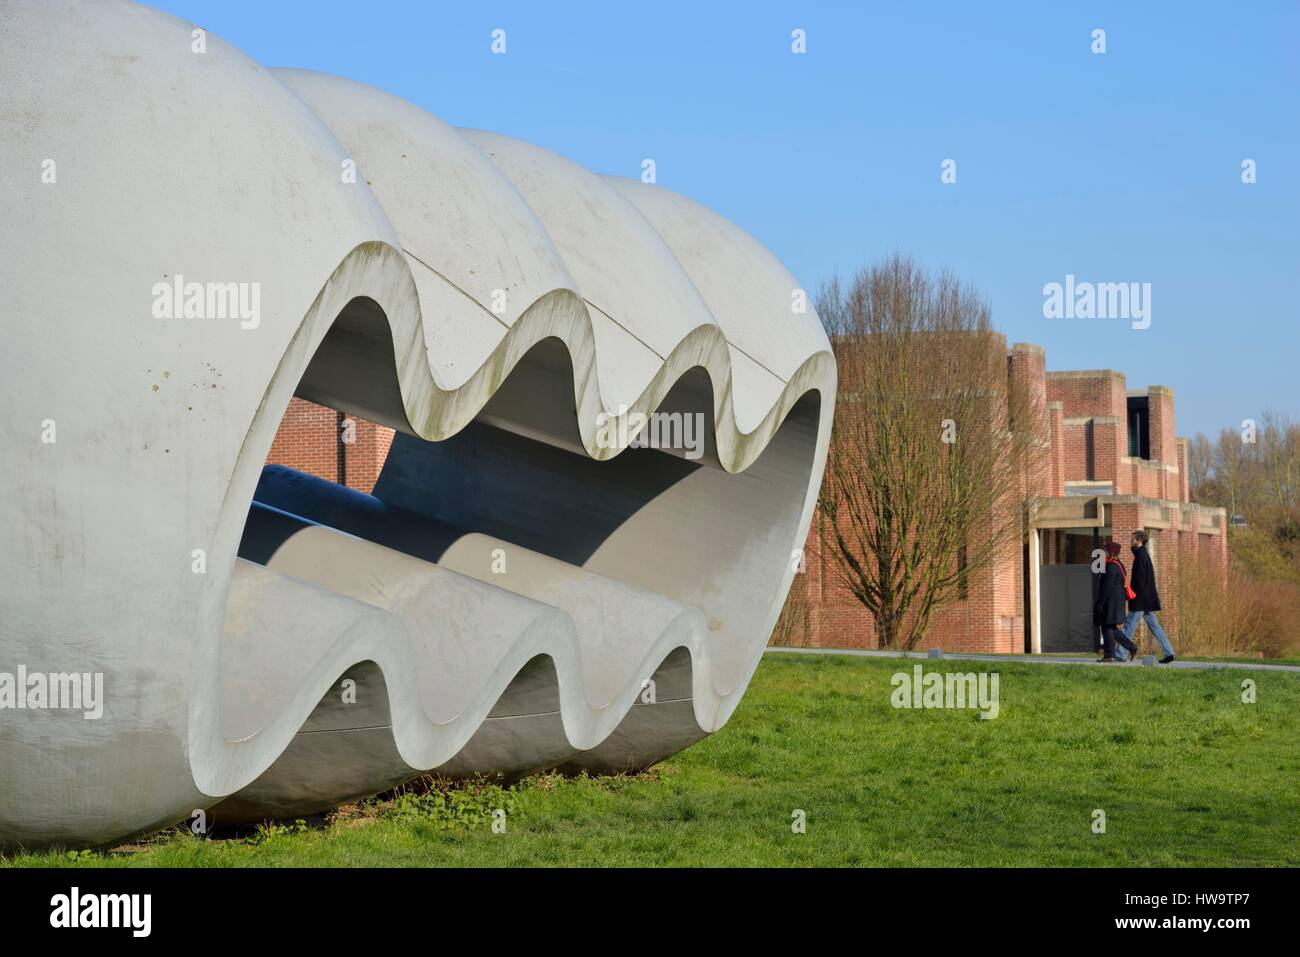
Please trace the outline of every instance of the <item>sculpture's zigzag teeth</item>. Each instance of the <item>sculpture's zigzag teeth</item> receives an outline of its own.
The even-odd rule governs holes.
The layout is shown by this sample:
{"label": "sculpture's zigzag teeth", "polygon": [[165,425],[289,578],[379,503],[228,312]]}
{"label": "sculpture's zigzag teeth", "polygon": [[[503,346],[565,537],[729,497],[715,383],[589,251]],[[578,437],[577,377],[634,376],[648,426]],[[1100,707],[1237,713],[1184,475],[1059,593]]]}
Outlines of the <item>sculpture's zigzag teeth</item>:
{"label": "sculpture's zigzag teeth", "polygon": [[[613,733],[644,691],[644,684],[678,648],[685,649],[691,659],[693,708],[697,722],[704,731],[716,730],[713,721],[722,698],[712,687],[706,627],[699,613],[687,613],[675,620],[644,653],[620,690],[603,705],[588,698],[583,669],[581,643],[576,631],[559,632],[563,637],[530,631],[523,634],[495,669],[492,680],[475,693],[474,704],[430,734],[426,731],[431,726],[412,687],[399,694],[390,689],[389,698],[396,746],[403,759],[417,771],[427,771],[448,762],[467,744],[520,672],[537,657],[550,658],[555,671],[559,695],[559,713],[568,744],[579,751],[597,747]],[[382,661],[375,661],[388,683],[391,674]],[[403,663],[397,664],[398,675],[408,675]]]}
{"label": "sculpture's zigzag teeth", "polygon": [[[367,619],[349,624],[302,679],[289,704],[266,726],[232,743],[251,745],[263,734],[273,735],[287,724],[300,730],[320,701],[350,669],[372,661],[384,678],[395,745],[403,760],[417,773],[433,769],[453,759],[480,728],[503,695],[528,664],[541,656],[550,659],[555,672],[561,721],[568,744],[581,752],[598,746],[614,732],[643,693],[646,684],[677,649],[684,649],[690,657],[692,701],[696,722],[706,732],[715,730],[725,697],[713,685],[707,625],[702,611],[683,606],[632,665],[624,669],[628,677],[606,702],[593,701],[586,683],[581,636],[572,618],[561,609],[535,601],[541,612],[511,643],[490,674],[469,696],[470,702],[456,715],[440,720],[431,719],[422,704],[418,680],[418,654],[403,630],[401,641],[387,631],[367,627]],[[518,599],[516,594],[447,569],[436,572]],[[272,570],[242,562],[244,574],[289,578]],[[307,583],[294,581],[302,590],[299,601],[323,590]],[[395,623],[401,616],[369,605],[379,616]],[[222,797],[243,785],[207,792]],[[290,743],[286,740],[266,765],[272,764]],[[362,604],[354,599],[331,596],[332,600]]]}
{"label": "sculpture's zigzag teeth", "polygon": [[[528,352],[545,339],[555,338],[564,343],[572,364],[574,397],[578,414],[576,423],[586,453],[594,459],[607,460],[624,451],[644,425],[644,416],[656,411],[677,382],[694,368],[703,368],[713,385],[713,422],[720,463],[730,472],[742,472],[760,455],[792,407],[808,392],[817,391],[829,403],[836,384],[834,356],[826,350],[805,357],[757,426],[745,433],[737,422],[732,404],[732,360],[728,342],[718,325],[704,324],[693,328],[663,360],[659,370],[632,403],[611,403],[600,392],[598,368],[601,361],[589,313],[573,290],[556,289],[529,305],[478,369],[459,387],[449,388],[438,382],[427,358],[421,329],[402,329],[390,315],[399,385],[407,421],[416,435],[433,442],[453,436],[478,415]],[[613,438],[612,442],[602,441],[602,433]]]}

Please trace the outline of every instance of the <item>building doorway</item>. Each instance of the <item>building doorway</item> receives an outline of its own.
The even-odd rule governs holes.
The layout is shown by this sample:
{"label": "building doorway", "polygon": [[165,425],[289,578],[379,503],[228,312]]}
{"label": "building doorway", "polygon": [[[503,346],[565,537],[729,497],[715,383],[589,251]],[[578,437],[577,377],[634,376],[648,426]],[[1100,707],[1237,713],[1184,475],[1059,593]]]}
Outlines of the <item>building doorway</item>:
{"label": "building doorway", "polygon": [[1051,529],[1043,550],[1043,564],[1039,572],[1041,639],[1042,653],[1091,652],[1098,648],[1097,631],[1093,624],[1093,610],[1095,602],[1095,581],[1092,569],[1093,552],[1109,539],[1109,530],[1104,528]]}

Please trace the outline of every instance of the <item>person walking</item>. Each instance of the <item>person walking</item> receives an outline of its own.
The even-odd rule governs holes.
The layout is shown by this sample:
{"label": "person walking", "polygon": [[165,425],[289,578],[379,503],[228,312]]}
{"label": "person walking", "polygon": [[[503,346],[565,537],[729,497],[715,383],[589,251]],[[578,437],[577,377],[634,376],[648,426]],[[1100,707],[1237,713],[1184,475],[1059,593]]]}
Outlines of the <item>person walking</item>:
{"label": "person walking", "polygon": [[1102,624],[1104,644],[1103,662],[1113,662],[1125,660],[1116,657],[1116,644],[1128,651],[1130,655],[1135,655],[1136,647],[1124,632],[1126,592],[1128,588],[1126,571],[1118,558],[1122,548],[1118,542],[1110,541],[1105,547],[1107,556],[1097,602],[1094,612],[1094,619]]}
{"label": "person walking", "polygon": [[1161,665],[1175,661],[1174,648],[1155,614],[1162,609],[1156,584],[1154,567],[1147,548],[1149,538],[1145,530],[1137,530],[1132,534],[1131,549],[1134,555],[1130,587],[1135,596],[1127,601],[1128,613],[1124,627],[1125,637],[1133,641],[1139,621],[1145,620],[1148,629],[1160,646],[1163,656],[1160,660]]}

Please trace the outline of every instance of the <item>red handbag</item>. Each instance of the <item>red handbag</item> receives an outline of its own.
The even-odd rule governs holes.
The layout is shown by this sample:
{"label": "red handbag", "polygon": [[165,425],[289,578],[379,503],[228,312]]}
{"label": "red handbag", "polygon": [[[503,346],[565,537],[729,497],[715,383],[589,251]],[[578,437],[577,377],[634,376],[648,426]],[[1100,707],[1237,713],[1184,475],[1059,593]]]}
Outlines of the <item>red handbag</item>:
{"label": "red handbag", "polygon": [[1129,580],[1126,568],[1120,560],[1113,558],[1107,560],[1120,566],[1124,579],[1124,583],[1126,599],[1130,601],[1135,600],[1137,596],[1129,584]]}

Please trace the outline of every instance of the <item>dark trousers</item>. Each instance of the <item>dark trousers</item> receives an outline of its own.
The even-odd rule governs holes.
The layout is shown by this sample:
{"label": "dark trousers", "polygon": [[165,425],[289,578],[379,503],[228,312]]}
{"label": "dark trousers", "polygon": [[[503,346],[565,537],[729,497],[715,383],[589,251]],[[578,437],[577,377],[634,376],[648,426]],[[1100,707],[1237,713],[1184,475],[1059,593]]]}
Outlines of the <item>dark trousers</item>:
{"label": "dark trousers", "polygon": [[1117,643],[1126,649],[1130,656],[1134,656],[1137,650],[1136,646],[1124,633],[1120,625],[1107,625],[1103,627],[1104,649],[1104,657],[1109,658],[1115,658],[1115,647]]}

